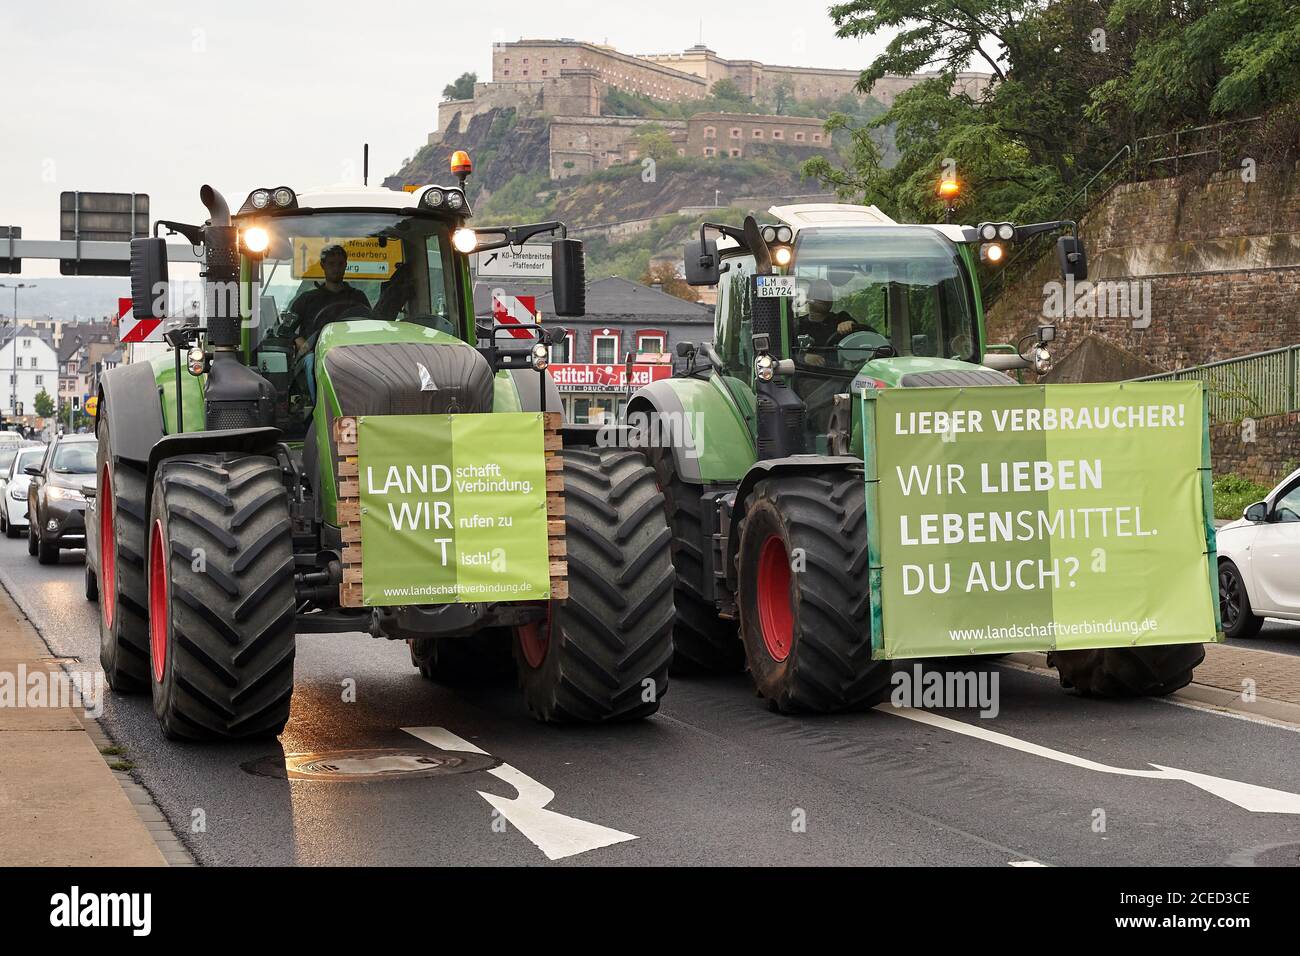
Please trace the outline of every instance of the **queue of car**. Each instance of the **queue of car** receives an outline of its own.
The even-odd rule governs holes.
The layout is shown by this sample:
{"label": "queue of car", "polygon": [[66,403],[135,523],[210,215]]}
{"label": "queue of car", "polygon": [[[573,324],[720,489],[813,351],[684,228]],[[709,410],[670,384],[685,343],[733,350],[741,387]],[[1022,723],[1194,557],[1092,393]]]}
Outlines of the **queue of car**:
{"label": "queue of car", "polygon": [[0,432],[0,529],[8,538],[27,537],[29,554],[35,556],[41,564],[56,564],[63,549],[85,549],[87,499],[84,488],[95,482],[97,439],[90,434],[60,434],[47,444],[24,439],[15,432]]}

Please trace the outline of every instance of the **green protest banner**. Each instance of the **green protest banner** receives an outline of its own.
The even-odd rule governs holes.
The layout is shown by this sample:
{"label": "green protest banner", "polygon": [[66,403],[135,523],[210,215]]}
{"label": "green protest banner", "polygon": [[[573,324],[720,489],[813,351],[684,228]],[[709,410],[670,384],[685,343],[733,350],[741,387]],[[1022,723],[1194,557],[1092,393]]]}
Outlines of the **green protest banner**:
{"label": "green protest banner", "polygon": [[873,646],[877,658],[948,656],[962,654],[1220,641],[1212,546],[1207,427],[1202,386],[1198,381],[972,388],[899,388],[864,393],[861,406],[866,458],[869,540],[873,580]]}
{"label": "green protest banner", "polygon": [[536,413],[360,416],[357,425],[362,539],[362,599],[366,605],[436,604],[453,602],[542,600],[550,596],[542,416]]}

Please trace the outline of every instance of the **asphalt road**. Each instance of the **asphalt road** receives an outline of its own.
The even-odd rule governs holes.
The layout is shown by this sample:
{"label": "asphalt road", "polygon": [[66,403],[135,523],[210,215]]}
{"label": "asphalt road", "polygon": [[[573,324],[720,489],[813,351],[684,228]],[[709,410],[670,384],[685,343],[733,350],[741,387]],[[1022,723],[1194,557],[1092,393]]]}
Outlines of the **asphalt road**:
{"label": "asphalt road", "polygon": [[[793,719],[768,712],[745,678],[673,682],[658,717],[633,726],[556,729],[532,722],[510,682],[455,691],[430,685],[410,666],[406,646],[353,634],[299,638],[293,716],[279,743],[186,747],[162,739],[146,697],[109,698],[102,722],[198,860],[206,864],[548,864],[545,847],[564,864],[1057,865],[1300,864],[1300,732],[1159,701],[1097,702],[1066,695],[1053,680],[991,663],[985,668],[1000,681],[1000,714],[983,720],[972,711],[943,712],[961,723],[937,727],[883,708],[865,714]],[[0,579],[57,654],[98,665],[97,606],[83,600],[81,553],[65,553],[60,567],[40,567],[19,541],[0,540]],[[436,758],[439,730],[411,734],[401,728],[440,728],[496,758],[462,774],[355,781],[282,779],[250,772],[249,764],[282,766],[286,754],[394,747]],[[1229,783],[1198,787],[1153,764],[1286,792],[1262,797],[1284,813],[1247,810],[1260,793]],[[1267,639],[1300,644],[1300,629],[1286,628]]]}
{"label": "asphalt road", "polygon": [[1266,619],[1264,625],[1258,635],[1253,638],[1228,641],[1231,645],[1300,656],[1300,623]]}

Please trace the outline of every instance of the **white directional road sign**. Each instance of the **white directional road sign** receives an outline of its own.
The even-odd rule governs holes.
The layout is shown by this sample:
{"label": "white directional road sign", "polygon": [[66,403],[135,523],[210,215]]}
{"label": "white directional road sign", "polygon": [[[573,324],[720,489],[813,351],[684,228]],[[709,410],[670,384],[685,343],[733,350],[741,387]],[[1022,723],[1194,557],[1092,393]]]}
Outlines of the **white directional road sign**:
{"label": "white directional road sign", "polygon": [[481,278],[550,278],[552,274],[552,248],[550,242],[525,244],[521,247],[507,247],[478,253],[475,258],[477,276]]}

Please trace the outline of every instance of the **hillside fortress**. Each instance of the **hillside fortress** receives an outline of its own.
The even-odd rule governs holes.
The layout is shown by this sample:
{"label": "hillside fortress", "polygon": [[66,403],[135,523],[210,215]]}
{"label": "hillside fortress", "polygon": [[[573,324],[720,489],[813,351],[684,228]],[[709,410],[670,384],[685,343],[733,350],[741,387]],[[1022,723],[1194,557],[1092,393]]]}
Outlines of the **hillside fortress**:
{"label": "hillside fortress", "polygon": [[[443,101],[438,108],[438,131],[429,135],[429,143],[447,143],[447,137],[464,133],[473,117],[495,109],[514,109],[520,116],[545,115],[551,119],[551,179],[565,178],[636,158],[628,149],[639,128],[652,122],[666,130],[677,144],[679,155],[742,157],[749,145],[761,142],[802,150],[828,149],[831,136],[822,132],[823,119],[738,113],[697,114],[684,121],[605,116],[601,111],[606,91],[611,88],[661,101],[680,102],[705,98],[718,80],[731,80],[744,96],[759,102],[773,100],[779,89],[794,100],[833,100],[856,91],[858,70],[768,65],[752,60],[728,60],[701,44],[680,53],[636,56],[599,44],[565,38],[560,39],[526,39],[492,44],[492,80],[477,83],[471,99]],[[923,73],[907,76],[886,75],[874,85],[871,95],[887,107],[903,91],[938,74]],[[990,74],[965,72],[958,74],[954,88],[978,98],[992,81]]]}

